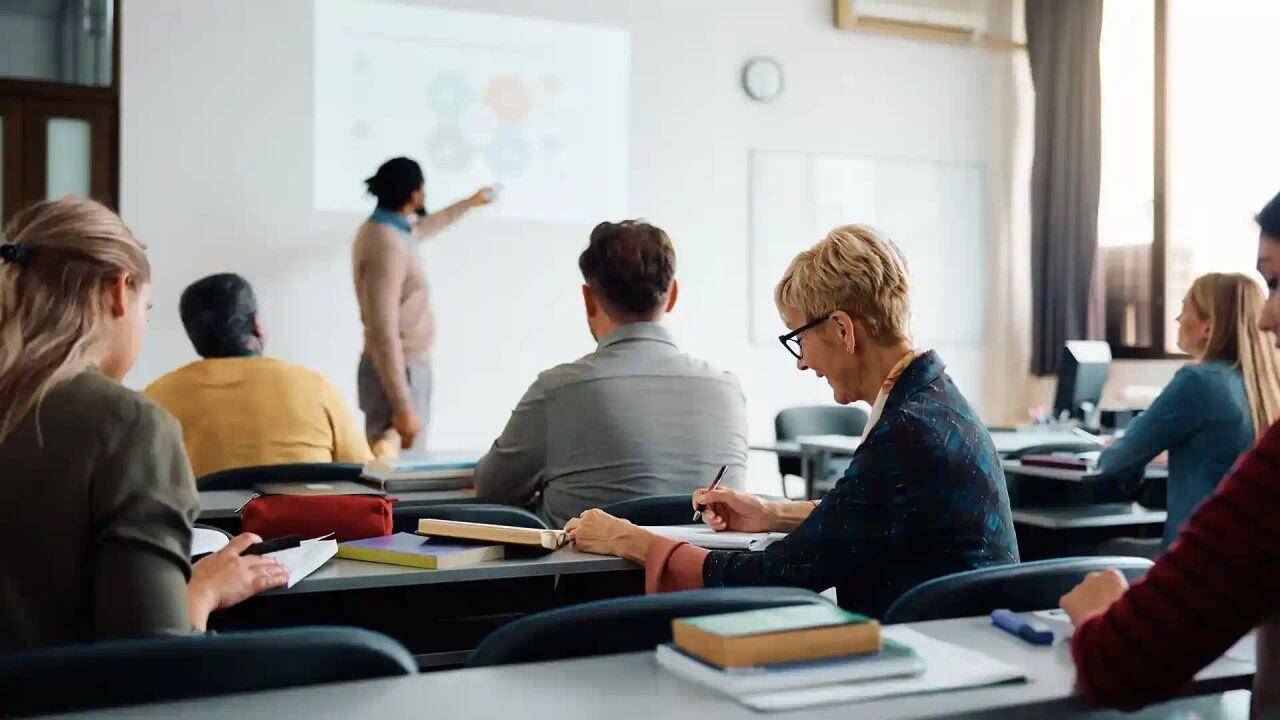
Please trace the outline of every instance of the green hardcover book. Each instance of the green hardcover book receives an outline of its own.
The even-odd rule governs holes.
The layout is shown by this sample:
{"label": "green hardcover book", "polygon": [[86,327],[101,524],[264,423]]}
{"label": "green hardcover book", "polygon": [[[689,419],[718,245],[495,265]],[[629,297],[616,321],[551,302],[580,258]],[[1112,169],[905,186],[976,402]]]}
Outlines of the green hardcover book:
{"label": "green hardcover book", "polygon": [[684,652],[721,667],[745,667],[880,652],[882,646],[879,623],[874,620],[829,604],[790,606],[678,619],[672,625],[674,644]]}

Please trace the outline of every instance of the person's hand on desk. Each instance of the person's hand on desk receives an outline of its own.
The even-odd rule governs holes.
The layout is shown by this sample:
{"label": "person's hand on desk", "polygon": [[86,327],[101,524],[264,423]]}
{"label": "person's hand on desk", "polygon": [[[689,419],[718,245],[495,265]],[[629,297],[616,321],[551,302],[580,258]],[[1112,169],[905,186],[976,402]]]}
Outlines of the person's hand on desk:
{"label": "person's hand on desk", "polygon": [[702,521],[716,531],[765,532],[773,530],[776,526],[772,502],[763,500],[755,495],[725,488],[719,488],[712,490],[700,489],[693,491],[692,502],[695,510],[701,509]]}
{"label": "person's hand on desk", "polygon": [[1083,581],[1060,599],[1060,607],[1068,613],[1074,626],[1078,627],[1093,616],[1106,610],[1125,593],[1129,586],[1125,576],[1113,568],[1105,571],[1089,573]]}
{"label": "person's hand on desk", "polygon": [[626,520],[617,518],[599,509],[591,509],[584,512],[577,518],[570,519],[564,529],[569,535],[578,550],[589,553],[621,557],[643,565],[648,554],[649,549],[656,536]]}
{"label": "person's hand on desk", "polygon": [[249,546],[262,540],[257,534],[244,533],[232,539],[226,547],[201,559],[193,565],[188,588],[188,602],[191,621],[198,630],[205,631],[209,614],[216,610],[231,607],[261,592],[285,585],[288,580],[288,570],[275,559],[259,555],[241,555]]}

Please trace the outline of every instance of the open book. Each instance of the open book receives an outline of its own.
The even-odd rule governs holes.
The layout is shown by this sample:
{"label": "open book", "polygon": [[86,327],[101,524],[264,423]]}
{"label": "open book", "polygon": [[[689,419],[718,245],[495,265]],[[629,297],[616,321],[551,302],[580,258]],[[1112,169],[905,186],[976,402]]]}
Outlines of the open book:
{"label": "open book", "polygon": [[729,531],[718,532],[707,526],[644,526],[645,529],[659,536],[686,542],[695,546],[707,549],[754,551],[763,550],[786,535],[783,533],[760,532],[756,533]]}
{"label": "open book", "polygon": [[541,529],[434,519],[420,519],[417,532],[421,535],[472,540],[514,545],[541,547],[548,550],[555,550],[565,545],[568,541],[568,534],[561,530]]}
{"label": "open book", "polygon": [[338,548],[336,540],[327,538],[317,538],[302,541],[298,547],[289,548],[266,554],[267,557],[275,558],[289,570],[289,578],[287,587],[291,588],[298,582],[316,570],[337,554]]}

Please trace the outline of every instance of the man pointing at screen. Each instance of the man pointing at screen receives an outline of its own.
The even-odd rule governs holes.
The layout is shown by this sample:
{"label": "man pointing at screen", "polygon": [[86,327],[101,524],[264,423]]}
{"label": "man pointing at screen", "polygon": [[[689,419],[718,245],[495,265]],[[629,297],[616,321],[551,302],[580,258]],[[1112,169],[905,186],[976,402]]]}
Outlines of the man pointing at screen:
{"label": "man pointing at screen", "polygon": [[393,454],[398,436],[398,448],[415,454],[424,449],[432,386],[430,356],[435,334],[435,324],[430,305],[425,275],[416,247],[417,242],[430,238],[452,224],[470,209],[493,202],[494,190],[487,187],[439,212],[428,215],[425,209],[425,180],[419,164],[401,156],[383,163],[374,175],[365,181],[369,193],[377,199],[377,208],[357,232],[353,248],[354,282],[364,328],[364,349],[357,373],[359,405],[366,416],[366,435],[377,456]]}

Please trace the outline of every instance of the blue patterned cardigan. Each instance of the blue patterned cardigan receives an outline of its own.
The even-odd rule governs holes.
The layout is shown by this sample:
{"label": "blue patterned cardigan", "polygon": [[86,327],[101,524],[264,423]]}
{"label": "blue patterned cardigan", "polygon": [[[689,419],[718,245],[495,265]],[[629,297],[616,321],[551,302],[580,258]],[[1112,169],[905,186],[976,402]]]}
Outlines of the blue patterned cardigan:
{"label": "blue patterned cardigan", "polygon": [[943,575],[1019,560],[1006,485],[1000,461],[988,431],[946,373],[943,361],[931,350],[909,364],[889,393],[880,418],[856,452],[846,473],[799,527],[761,553],[711,551],[703,565],[704,587],[756,585],[797,586],[819,591],[835,586],[841,607],[880,618],[896,598],[918,584]]}

